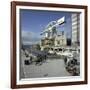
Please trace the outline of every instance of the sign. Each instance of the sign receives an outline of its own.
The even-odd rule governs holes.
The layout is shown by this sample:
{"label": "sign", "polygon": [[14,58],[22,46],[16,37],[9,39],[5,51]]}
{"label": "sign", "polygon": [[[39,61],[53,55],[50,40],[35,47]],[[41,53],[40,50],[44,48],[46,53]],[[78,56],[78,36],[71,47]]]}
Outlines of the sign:
{"label": "sign", "polygon": [[65,22],[65,16],[57,20],[57,22],[59,25]]}

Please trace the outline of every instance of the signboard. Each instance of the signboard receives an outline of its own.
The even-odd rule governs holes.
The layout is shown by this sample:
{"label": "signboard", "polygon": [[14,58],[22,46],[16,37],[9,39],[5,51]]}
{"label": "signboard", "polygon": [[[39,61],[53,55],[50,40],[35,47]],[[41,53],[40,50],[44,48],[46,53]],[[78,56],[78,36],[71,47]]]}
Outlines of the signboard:
{"label": "signboard", "polygon": [[57,23],[60,25],[65,22],[65,16],[57,20]]}

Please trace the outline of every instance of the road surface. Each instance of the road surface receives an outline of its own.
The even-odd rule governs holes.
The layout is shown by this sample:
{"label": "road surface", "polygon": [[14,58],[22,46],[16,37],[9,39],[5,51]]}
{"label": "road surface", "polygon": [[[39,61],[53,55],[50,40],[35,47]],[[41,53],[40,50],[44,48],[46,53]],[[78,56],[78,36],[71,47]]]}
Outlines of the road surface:
{"label": "road surface", "polygon": [[63,59],[47,59],[46,62],[41,65],[34,65],[36,64],[26,65],[24,64],[25,56],[24,54],[21,54],[21,58],[20,65],[21,69],[20,67],[20,77],[23,78],[36,78],[51,77],[59,77],[70,76],[70,74],[66,71],[64,61]]}

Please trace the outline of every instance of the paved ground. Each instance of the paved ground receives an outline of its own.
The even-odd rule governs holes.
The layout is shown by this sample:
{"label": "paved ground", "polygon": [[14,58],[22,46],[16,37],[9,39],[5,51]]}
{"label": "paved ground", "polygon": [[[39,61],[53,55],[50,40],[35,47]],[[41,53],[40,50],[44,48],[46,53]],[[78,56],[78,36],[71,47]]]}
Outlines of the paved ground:
{"label": "paved ground", "polygon": [[23,78],[35,78],[50,77],[59,77],[66,76],[70,76],[70,75],[66,70],[64,64],[64,60],[62,59],[51,59],[53,60],[47,59],[47,61],[41,65],[34,65],[36,64],[28,65],[24,65],[25,55],[22,55],[21,58],[21,63],[20,61],[21,65],[21,72],[20,77]]}

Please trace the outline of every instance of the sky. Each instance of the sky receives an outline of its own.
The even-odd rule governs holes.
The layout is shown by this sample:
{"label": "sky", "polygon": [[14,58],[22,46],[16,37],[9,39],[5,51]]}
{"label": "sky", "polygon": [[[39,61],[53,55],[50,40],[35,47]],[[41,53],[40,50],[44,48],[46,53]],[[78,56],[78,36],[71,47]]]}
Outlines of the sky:
{"label": "sky", "polygon": [[58,20],[59,19],[63,17],[64,15],[65,17],[65,19],[66,23],[58,27],[57,28],[58,31],[65,31],[67,38],[71,38],[71,14],[73,13],[67,12],[56,11],[52,11],[36,10],[32,10],[28,9],[30,10],[25,9],[21,9],[20,12],[20,22],[21,32],[21,36],[23,44],[27,45],[32,44],[38,43],[40,41],[41,35],[40,35],[41,33],[49,22]]}

